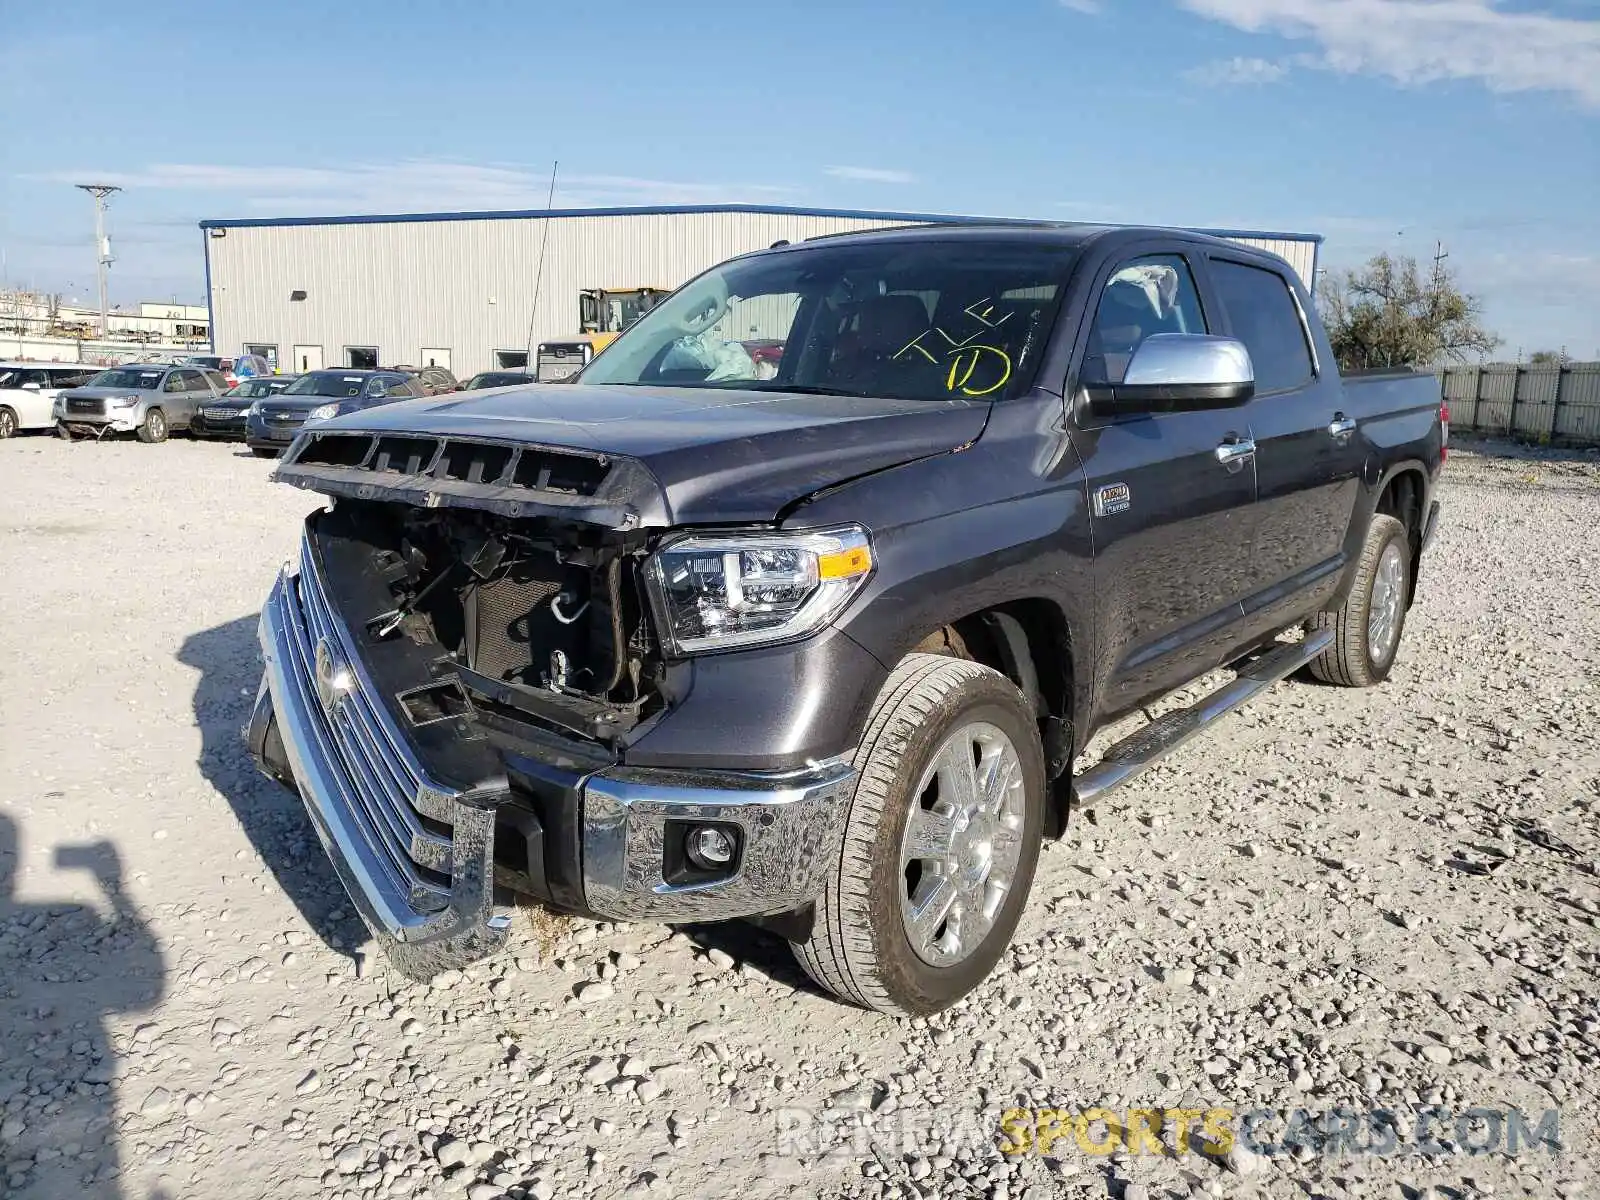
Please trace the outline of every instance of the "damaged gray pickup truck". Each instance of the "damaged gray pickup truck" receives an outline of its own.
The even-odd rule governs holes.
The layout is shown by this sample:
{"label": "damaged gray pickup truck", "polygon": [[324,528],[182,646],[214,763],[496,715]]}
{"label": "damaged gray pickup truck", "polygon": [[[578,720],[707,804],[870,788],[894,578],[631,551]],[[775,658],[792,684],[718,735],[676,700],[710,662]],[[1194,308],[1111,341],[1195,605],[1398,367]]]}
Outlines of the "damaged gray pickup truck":
{"label": "damaged gray pickup truck", "polygon": [[[1030,889],[1042,839],[1061,832],[1072,805],[1115,787],[1275,681],[1301,670],[1331,684],[1373,686],[1390,673],[1435,519],[1448,418],[1433,377],[1396,374],[1342,380],[1302,284],[1282,259],[1198,234],[1153,229],[983,225],[864,233],[760,251],[714,268],[669,296],[565,386],[523,386],[391,404],[306,427],[276,470],[277,479],[331,499],[307,520],[297,569],[279,577],[260,617],[266,670],[247,738],[261,769],[299,792],[340,877],[392,961],[416,978],[493,953],[505,938],[515,892],[573,912],[629,921],[753,920],[786,936],[812,978],[842,998],[894,1014],[936,1012],[980,985],[1008,946]],[[1222,666],[1233,680],[1141,729],[1074,778],[1073,760],[1096,729]]]}

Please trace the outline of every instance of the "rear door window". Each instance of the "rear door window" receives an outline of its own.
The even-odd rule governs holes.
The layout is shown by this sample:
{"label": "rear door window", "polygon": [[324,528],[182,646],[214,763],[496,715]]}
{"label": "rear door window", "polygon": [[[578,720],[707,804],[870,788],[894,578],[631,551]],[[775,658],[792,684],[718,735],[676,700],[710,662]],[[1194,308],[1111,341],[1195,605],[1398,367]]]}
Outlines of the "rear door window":
{"label": "rear door window", "polygon": [[1274,271],[1230,261],[1213,259],[1211,266],[1216,288],[1227,312],[1232,334],[1244,343],[1252,358],[1257,395],[1294,390],[1308,385],[1314,377],[1314,364],[1300,309],[1286,281]]}

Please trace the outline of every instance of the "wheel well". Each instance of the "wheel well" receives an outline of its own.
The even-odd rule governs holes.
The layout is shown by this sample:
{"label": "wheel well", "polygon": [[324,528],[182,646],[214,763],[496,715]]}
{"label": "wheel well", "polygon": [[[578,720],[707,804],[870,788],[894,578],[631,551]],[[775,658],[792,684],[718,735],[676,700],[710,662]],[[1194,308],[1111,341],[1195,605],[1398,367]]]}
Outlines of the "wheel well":
{"label": "wheel well", "polygon": [[1419,471],[1405,470],[1395,475],[1386,486],[1378,501],[1376,512],[1397,518],[1405,526],[1410,553],[1410,575],[1407,599],[1408,608],[1415,595],[1419,572],[1424,518],[1422,507],[1425,494],[1425,479]]}
{"label": "wheel well", "polygon": [[1072,637],[1070,628],[1058,605],[1043,599],[1024,599],[980,610],[931,631],[913,648],[913,652],[944,654],[981,663],[1003,674],[1018,686],[1033,709],[1040,729],[1052,799],[1046,823],[1047,836],[1059,836],[1065,826],[1071,794],[1071,764],[1075,751],[1072,719],[1073,685]]}

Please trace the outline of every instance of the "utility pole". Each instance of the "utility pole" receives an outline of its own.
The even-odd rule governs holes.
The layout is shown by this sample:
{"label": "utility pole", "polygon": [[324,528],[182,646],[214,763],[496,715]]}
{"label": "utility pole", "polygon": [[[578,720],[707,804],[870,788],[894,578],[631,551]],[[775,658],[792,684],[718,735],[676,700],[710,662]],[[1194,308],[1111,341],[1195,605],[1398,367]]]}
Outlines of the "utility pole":
{"label": "utility pole", "polygon": [[99,322],[99,337],[103,339],[107,337],[108,317],[108,269],[112,259],[109,243],[104,231],[104,219],[107,197],[123,189],[117,186],[105,184],[82,184],[74,186],[91,194],[95,202],[95,246],[96,250],[100,317]]}

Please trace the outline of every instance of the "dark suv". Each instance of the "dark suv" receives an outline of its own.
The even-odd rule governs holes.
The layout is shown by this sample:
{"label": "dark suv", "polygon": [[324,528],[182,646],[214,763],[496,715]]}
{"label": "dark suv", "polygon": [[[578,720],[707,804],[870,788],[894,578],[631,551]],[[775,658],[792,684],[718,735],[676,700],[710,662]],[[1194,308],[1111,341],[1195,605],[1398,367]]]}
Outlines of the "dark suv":
{"label": "dark suv", "polygon": [[245,441],[257,456],[272,457],[284,450],[308,421],[318,421],[399,400],[427,396],[419,380],[394,370],[335,369],[315,371],[302,375],[281,392],[256,402],[249,410],[246,421]]}

